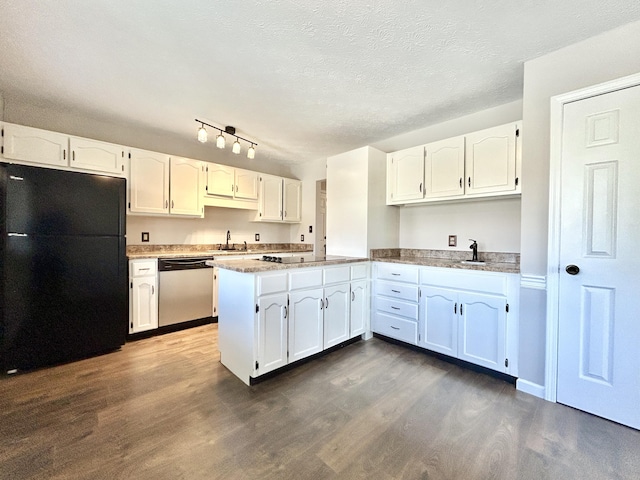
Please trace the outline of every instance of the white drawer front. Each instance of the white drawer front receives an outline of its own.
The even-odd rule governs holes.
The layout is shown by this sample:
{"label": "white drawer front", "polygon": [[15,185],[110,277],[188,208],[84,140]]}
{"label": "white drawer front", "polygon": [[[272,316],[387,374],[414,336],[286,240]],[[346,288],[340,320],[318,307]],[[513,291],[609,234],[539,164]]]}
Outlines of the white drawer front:
{"label": "white drawer front", "polygon": [[376,310],[386,312],[395,315],[399,315],[417,321],[418,319],[418,303],[410,303],[399,301],[384,297],[375,297],[375,306]]}
{"label": "white drawer front", "polygon": [[135,260],[130,262],[130,273],[132,277],[148,276],[152,275],[156,275],[157,271],[157,259],[147,259],[145,260]]}
{"label": "white drawer front", "polygon": [[400,282],[413,283],[418,284],[418,274],[419,270],[417,266],[405,265],[390,263],[376,263],[376,278]]}
{"label": "white drawer front", "polygon": [[375,283],[376,295],[381,295],[398,299],[401,299],[414,302],[418,302],[418,287],[413,285],[403,284],[381,281],[376,281]]}
{"label": "white drawer front", "polygon": [[380,312],[376,312],[373,318],[372,326],[372,330],[377,333],[416,345],[417,343],[417,322],[396,317]]}
{"label": "white drawer front", "polygon": [[506,295],[508,288],[508,274],[496,272],[470,271],[436,268],[422,268],[420,274],[420,283],[423,285],[430,285],[443,288],[454,288],[460,290],[466,290],[482,292],[501,295]]}
{"label": "white drawer front", "polygon": [[368,278],[368,274],[369,264],[367,263],[363,263],[359,264],[351,265],[351,280],[355,280],[366,279]]}
{"label": "white drawer front", "polygon": [[342,266],[338,267],[324,268],[324,283],[327,284],[338,283],[342,283],[349,282],[350,278],[350,270],[349,266]]}
{"label": "white drawer front", "polygon": [[276,273],[278,274],[259,275],[257,281],[257,292],[258,296],[287,291],[288,284],[287,283],[287,273]]}
{"label": "white drawer front", "polygon": [[290,290],[296,290],[317,287],[322,286],[323,277],[323,273],[322,269],[302,269],[300,270],[289,272],[290,280]]}

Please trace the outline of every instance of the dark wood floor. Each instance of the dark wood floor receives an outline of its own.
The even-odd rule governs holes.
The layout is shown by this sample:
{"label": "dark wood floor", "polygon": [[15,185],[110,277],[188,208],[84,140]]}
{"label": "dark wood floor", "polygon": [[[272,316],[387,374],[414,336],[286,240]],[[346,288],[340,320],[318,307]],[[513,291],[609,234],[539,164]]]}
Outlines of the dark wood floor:
{"label": "dark wood floor", "polygon": [[0,479],[333,479],[640,479],[640,432],[515,391],[512,385],[377,339],[354,344],[253,387],[247,387],[221,366],[216,348],[217,324],[128,343],[118,352],[62,366],[0,379]]}

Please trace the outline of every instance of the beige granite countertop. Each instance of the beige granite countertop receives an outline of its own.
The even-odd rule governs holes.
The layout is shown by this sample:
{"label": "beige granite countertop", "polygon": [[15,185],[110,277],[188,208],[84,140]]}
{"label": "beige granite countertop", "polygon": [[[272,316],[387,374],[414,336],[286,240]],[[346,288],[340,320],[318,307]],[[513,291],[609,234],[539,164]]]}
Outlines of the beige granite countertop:
{"label": "beige granite countertop", "polygon": [[470,260],[471,252],[459,251],[427,250],[415,249],[377,249],[371,251],[371,261],[407,264],[422,266],[459,269],[486,271],[520,274],[519,254],[496,252],[478,252],[478,258],[486,263],[478,265],[476,264],[460,263],[464,260]]}
{"label": "beige granite countertop", "polygon": [[247,244],[247,250],[244,250],[244,245],[236,244],[235,246],[240,250],[220,250],[218,244],[206,244],[204,245],[137,245],[127,246],[127,255],[128,259],[160,258],[174,258],[197,257],[208,258],[235,255],[259,255],[271,253],[289,253],[293,252],[303,254],[312,253],[312,246],[305,244]]}
{"label": "beige granite countertop", "polygon": [[222,259],[208,260],[206,263],[207,265],[243,273],[259,273],[287,269],[291,269],[343,264],[347,263],[368,262],[369,258],[342,257],[336,256],[334,257],[328,256],[326,260],[318,262],[311,262],[291,264],[281,264],[249,259],[234,259],[226,260]]}

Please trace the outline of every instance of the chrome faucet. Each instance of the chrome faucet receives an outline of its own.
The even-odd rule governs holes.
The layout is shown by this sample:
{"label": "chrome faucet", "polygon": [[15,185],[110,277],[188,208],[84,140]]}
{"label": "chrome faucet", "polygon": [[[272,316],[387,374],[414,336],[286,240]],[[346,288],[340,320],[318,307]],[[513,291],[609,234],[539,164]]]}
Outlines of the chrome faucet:
{"label": "chrome faucet", "polygon": [[478,260],[478,255],[477,251],[478,247],[476,240],[472,239],[468,239],[473,242],[470,246],[469,248],[472,249],[472,259],[471,261],[477,262]]}
{"label": "chrome faucet", "polygon": [[226,245],[225,249],[229,250],[229,242],[231,238],[229,229],[228,231],[227,229],[226,238]]}

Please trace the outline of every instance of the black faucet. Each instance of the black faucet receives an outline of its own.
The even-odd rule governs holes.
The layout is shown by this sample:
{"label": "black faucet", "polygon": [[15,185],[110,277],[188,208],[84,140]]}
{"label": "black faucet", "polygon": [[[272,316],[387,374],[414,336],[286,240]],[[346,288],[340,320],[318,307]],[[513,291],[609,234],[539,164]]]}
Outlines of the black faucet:
{"label": "black faucet", "polygon": [[478,260],[478,255],[477,251],[478,247],[476,240],[470,239],[469,240],[473,242],[470,246],[469,248],[472,249],[472,259],[471,261],[477,262]]}

